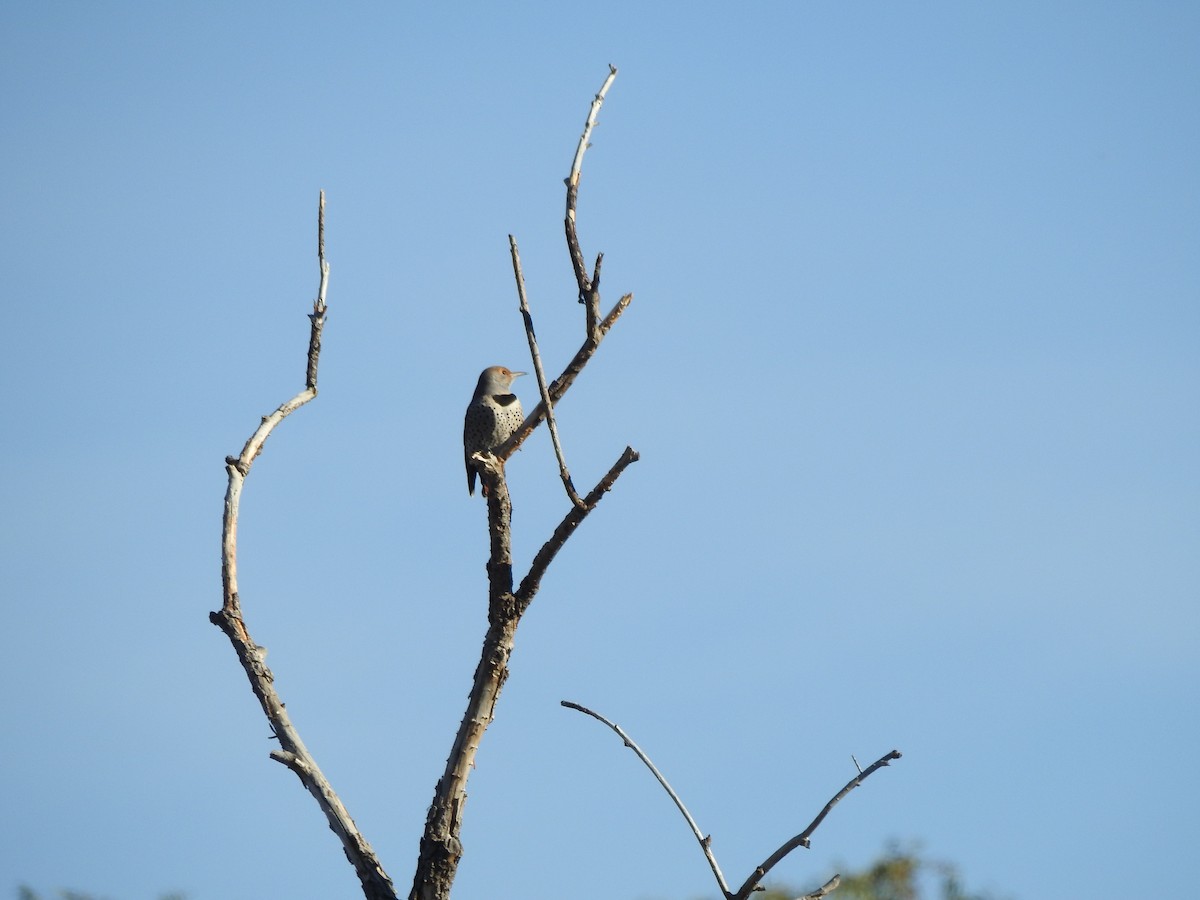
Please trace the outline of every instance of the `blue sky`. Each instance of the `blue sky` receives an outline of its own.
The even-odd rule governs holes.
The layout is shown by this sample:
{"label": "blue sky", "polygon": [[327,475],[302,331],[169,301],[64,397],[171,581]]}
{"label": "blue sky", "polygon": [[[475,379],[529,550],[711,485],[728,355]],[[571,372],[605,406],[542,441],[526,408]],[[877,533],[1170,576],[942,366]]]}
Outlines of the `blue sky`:
{"label": "blue sky", "polygon": [[[182,889],[193,900],[355,897],[358,884],[310,797],[269,754],[268,730],[225,638],[205,618],[218,604],[223,465],[264,414],[302,387],[307,308],[316,289],[315,205],[324,188],[331,278],[320,397],[277,430],[246,484],[241,533],[242,602],[295,723],[398,885],[406,890],[427,805],[462,711],[486,617],[484,506],[463,491],[460,418],[480,368],[527,361],[506,245],[518,238],[544,358],[556,372],[583,337],[561,230],[563,180],[590,100],[612,62],[620,68],[585,163],[579,218],[585,254],[605,251],[605,306],[629,290],[635,301],[559,411],[575,482],[591,485],[629,443],[643,455],[560,555],[521,628],[511,676],[471,780],[457,898],[712,898],[709,870],[670,802],[613,735],[557,702],[575,699],[624,725],[683,794],[733,882],[804,825],[854,769],[895,747],[906,755],[843,803],[777,877],[806,888],[900,840],[960,866],[969,885],[1021,899],[1177,895],[1190,891],[1200,780],[1185,756],[1197,742],[1200,545],[1200,10],[1186,3],[602,5],[8,4],[0,11],[4,194],[0,249],[6,291],[0,544],[5,630],[0,708],[0,894],[69,887],[126,900]],[[509,466],[519,572],[567,508],[544,431]]]}

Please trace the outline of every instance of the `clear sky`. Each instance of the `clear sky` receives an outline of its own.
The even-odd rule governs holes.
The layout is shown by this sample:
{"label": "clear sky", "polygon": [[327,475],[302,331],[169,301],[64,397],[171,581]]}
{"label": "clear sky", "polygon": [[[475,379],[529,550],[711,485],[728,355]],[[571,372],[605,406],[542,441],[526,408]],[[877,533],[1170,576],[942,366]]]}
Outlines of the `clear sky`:
{"label": "clear sky", "polygon": [[[620,68],[585,163],[579,218],[585,254],[604,250],[605,307],[629,290],[635,301],[559,411],[575,481],[589,487],[629,443],[643,454],[559,557],[521,628],[511,676],[471,780],[457,898],[688,900],[716,895],[705,861],[671,803],[614,735],[557,702],[574,699],[622,723],[676,785],[734,881],[807,822],[862,763],[898,747],[905,757],[851,796],[776,874],[805,888],[899,840],[961,867],[969,886],[1025,900],[1193,893],[1200,779],[1189,757],[1200,739],[1200,13],[1195,3],[357,4],[46,3],[3,4],[0,261],[5,293],[1,386],[0,566],[5,650],[0,656],[0,896],[69,887],[123,900],[182,890],[193,900],[356,897],[358,884],[313,801],[269,754],[268,730],[226,639],[206,618],[218,604],[223,463],[268,411],[302,387],[308,309],[317,285],[314,209],[324,188],[331,278],[320,397],[277,430],[246,484],[241,535],[242,601],[296,725],[402,891],[407,889],[428,802],[461,715],[486,618],[484,505],[465,493],[460,442],[463,408],[484,365],[528,367],[506,239],[519,238],[543,355],[556,372],[582,340],[582,320],[561,235],[563,180],[591,98],[612,62]],[[510,464],[518,574],[567,508],[544,430]]]}

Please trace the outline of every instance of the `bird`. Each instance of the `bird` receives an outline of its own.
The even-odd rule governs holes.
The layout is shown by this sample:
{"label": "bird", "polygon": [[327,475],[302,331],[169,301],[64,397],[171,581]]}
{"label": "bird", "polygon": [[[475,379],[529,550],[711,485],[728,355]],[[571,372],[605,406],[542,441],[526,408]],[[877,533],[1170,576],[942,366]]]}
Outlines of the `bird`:
{"label": "bird", "polygon": [[472,454],[493,450],[505,442],[523,422],[523,413],[520,401],[511,390],[513,381],[526,373],[511,370],[503,366],[492,366],[483,370],[465,414],[463,435],[464,453],[469,494],[473,495],[477,470],[471,459]]}

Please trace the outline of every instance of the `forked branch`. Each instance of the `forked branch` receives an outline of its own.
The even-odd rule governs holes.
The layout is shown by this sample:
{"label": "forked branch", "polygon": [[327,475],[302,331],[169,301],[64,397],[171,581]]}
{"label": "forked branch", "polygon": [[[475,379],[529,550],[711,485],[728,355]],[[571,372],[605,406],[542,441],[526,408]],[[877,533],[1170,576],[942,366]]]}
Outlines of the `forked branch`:
{"label": "forked branch", "polygon": [[[596,352],[598,344],[587,338],[558,377],[547,386],[551,404],[557,404]],[[527,415],[523,423],[506,442],[495,450],[495,455],[505,461],[519,448],[546,416],[546,404],[540,401]],[[631,303],[634,296],[630,293],[622,296],[601,322],[598,331],[600,340],[608,333]]]}
{"label": "forked branch", "polygon": [[306,387],[262,420],[237,457],[226,457],[228,483],[224,506],[222,548],[223,608],[209,615],[210,621],[222,629],[232,644],[280,747],[270,756],[288,767],[317,801],[357,873],[367,900],[395,900],[395,889],[368,842],[364,838],[301,739],[273,685],[273,674],[265,663],[266,649],[256,644],[251,637],[242,614],[237,579],[237,533],[241,495],[245,479],[269,435],[287,416],[315,398],[317,391],[317,372],[325,319],[329,268],[324,252],[324,192],[320,194],[318,214],[318,258],[320,274],[319,288],[310,318],[311,326],[306,362]]}
{"label": "forked branch", "polygon": [[893,750],[877,760],[850,780],[835,796],[831,798],[806,829],[785,843],[753,871],[734,896],[738,900],[746,900],[769,871],[785,857],[798,847],[809,848],[811,836],[833,807],[874,772],[902,756],[901,751]]}
{"label": "forked branch", "polygon": [[617,69],[610,64],[608,74],[593,100],[566,179],[566,212],[564,223],[567,245],[577,283],[579,302],[585,305],[585,338],[580,348],[559,377],[544,390],[542,398],[516,431],[495,453],[502,460],[508,459],[521,445],[566,392],[596,351],[600,343],[632,301],[632,294],[625,294],[602,320],[599,315],[601,298],[599,288],[603,254],[598,254],[592,277],[588,277],[577,232],[576,211],[584,155],[590,144],[590,138],[606,95],[617,74]]}
{"label": "forked branch", "polygon": [[[558,380],[548,385],[538,348],[515,239],[510,234],[510,247],[521,310],[539,388],[540,402],[508,441],[492,451],[472,455],[486,495],[490,549],[487,567],[489,585],[488,626],[467,706],[428,814],[409,900],[447,900],[463,851],[460,837],[467,782],[483,736],[492,720],[500,692],[508,676],[508,667],[519,621],[537,593],[543,575],[560,548],[628,466],[639,457],[629,447],[586,497],[580,497],[569,475],[553,415],[554,406],[594,354],[600,341],[631,301],[631,296],[623,297],[601,323],[589,312],[585,342]],[[563,483],[571,502],[571,509],[536,556],[515,594],[511,550],[511,499],[503,465],[545,417],[548,423]],[[568,183],[568,208],[573,211],[583,147],[595,121],[602,93],[592,105]],[[568,228],[568,248],[577,248],[573,223]],[[599,302],[596,277],[590,283],[593,306]],[[611,69],[602,91],[606,91],[616,71]]]}
{"label": "forked branch", "polygon": [[[711,847],[712,835],[703,835],[682,801],[650,759],[622,728],[601,715],[579,704],[564,700],[560,705],[579,711],[596,719],[611,728],[648,768],[671,798],[684,817],[700,845],[726,900],[747,900],[770,870],[794,849],[801,846],[808,848],[811,835],[837,803],[874,771],[901,757],[900,751],[893,750],[862,771],[832,798],[804,831],[784,844],[762,864],[756,868],[736,892],[731,892],[723,876]],[[840,879],[836,876],[824,886],[808,896],[813,898],[822,897],[835,889]]]}

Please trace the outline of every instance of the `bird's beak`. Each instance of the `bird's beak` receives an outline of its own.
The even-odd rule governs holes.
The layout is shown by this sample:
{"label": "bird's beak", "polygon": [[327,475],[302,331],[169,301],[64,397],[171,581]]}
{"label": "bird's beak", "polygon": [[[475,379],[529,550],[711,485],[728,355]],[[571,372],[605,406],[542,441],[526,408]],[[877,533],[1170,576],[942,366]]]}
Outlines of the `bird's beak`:
{"label": "bird's beak", "polygon": [[513,377],[523,376],[527,374],[529,374],[525,372],[522,371],[518,372],[512,372]]}

